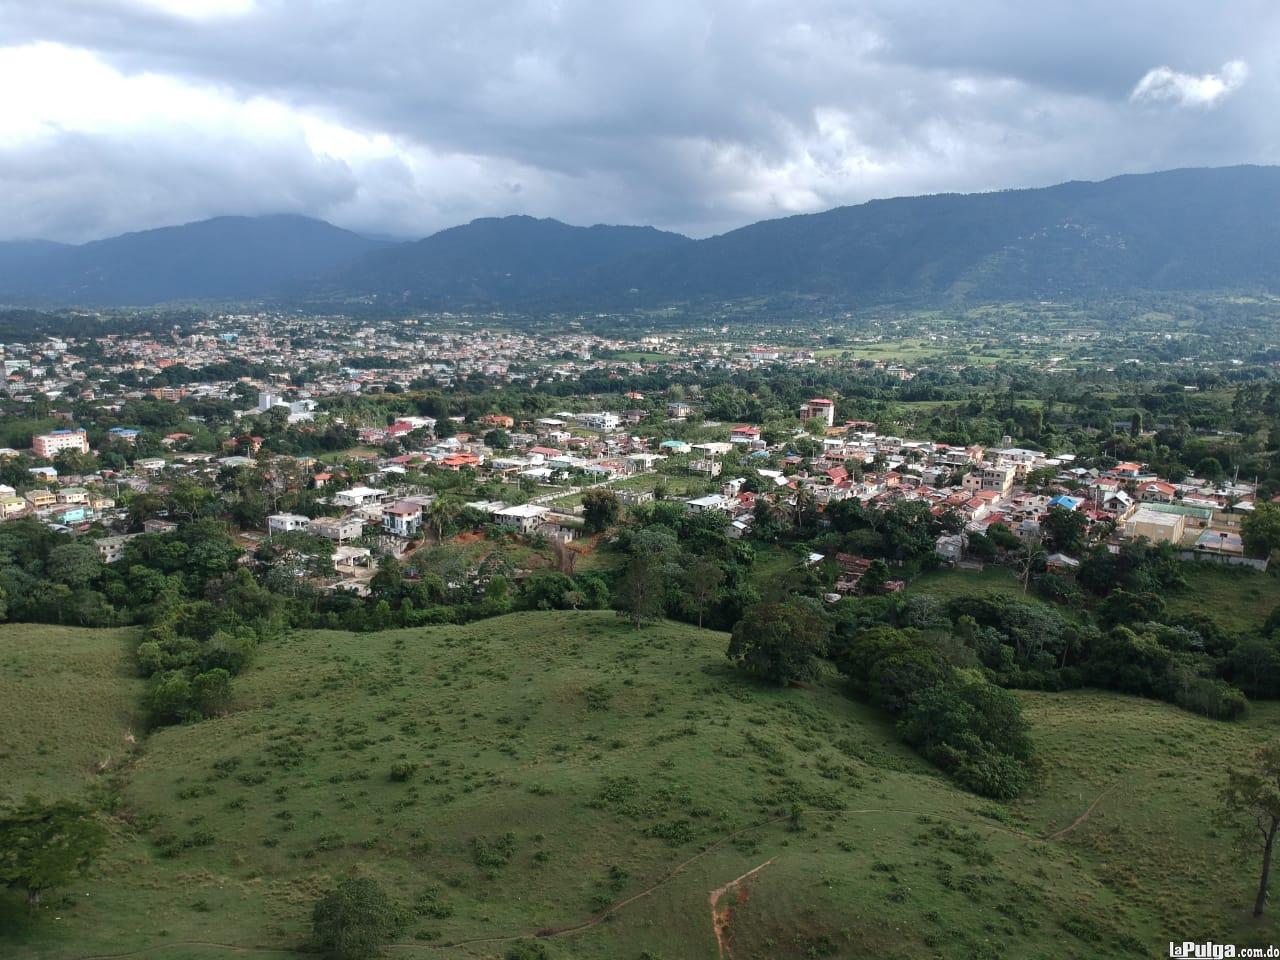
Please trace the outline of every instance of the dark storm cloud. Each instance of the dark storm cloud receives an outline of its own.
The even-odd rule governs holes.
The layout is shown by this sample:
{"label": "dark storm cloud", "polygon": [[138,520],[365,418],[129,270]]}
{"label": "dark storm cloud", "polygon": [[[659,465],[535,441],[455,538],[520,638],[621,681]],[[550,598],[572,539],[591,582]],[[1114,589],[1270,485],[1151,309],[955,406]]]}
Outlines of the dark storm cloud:
{"label": "dark storm cloud", "polygon": [[[1280,17],[1264,3],[1102,2],[1050,5],[974,0],[970,3],[707,0],[488,2],[279,2],[275,0],[0,0],[0,47],[79,67],[48,72],[27,108],[0,105],[0,189],[23,198],[0,202],[0,234],[75,237],[217,213],[287,208],[362,229],[416,235],[479,215],[526,212],[581,222],[649,222],[698,234],[727,229],[750,220],[903,193],[997,188],[1184,165],[1275,161],[1278,150],[1268,118],[1279,105],[1273,56]],[[76,115],[76,84],[114,90],[91,118]]]}

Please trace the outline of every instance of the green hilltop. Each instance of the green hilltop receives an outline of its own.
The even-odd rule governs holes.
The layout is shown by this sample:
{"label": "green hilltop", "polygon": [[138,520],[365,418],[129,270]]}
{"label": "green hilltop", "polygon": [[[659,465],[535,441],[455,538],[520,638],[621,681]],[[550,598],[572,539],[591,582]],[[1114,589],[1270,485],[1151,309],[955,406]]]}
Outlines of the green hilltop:
{"label": "green hilltop", "polygon": [[1275,941],[1275,920],[1255,926],[1246,917],[1255,877],[1210,820],[1219,771],[1262,741],[1277,715],[1263,703],[1240,725],[1208,720],[1160,703],[1103,693],[1020,693],[1044,767],[1042,783],[1020,802],[998,805],[962,791],[902,746],[883,715],[848,698],[834,673],[809,686],[774,690],[741,677],[725,660],[726,635],[668,622],[636,631],[608,612],[519,613],[474,624],[362,634],[310,630],[264,647],[236,687],[237,705],[227,717],[157,731],[131,745],[139,681],[130,675],[125,632],[14,625],[0,628],[0,745],[6,794],[78,797],[111,812],[112,845],[86,876],[31,921],[18,894],[0,896],[0,954],[18,958],[303,956],[315,898],[350,871],[377,878],[413,915],[390,957],[505,957],[523,938],[536,937],[552,958],[885,957],[1141,957],[1162,951],[1167,940]]}

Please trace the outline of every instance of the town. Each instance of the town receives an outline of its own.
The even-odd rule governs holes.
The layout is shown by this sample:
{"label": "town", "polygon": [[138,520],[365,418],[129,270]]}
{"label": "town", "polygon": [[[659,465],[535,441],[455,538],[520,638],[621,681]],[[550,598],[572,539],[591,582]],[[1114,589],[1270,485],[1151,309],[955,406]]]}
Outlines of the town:
{"label": "town", "polygon": [[[821,526],[829,506],[846,500],[870,511],[915,502],[949,525],[935,542],[936,563],[978,565],[1019,548],[1046,547],[1041,568],[1069,576],[1089,547],[1141,539],[1174,547],[1183,558],[1266,568],[1267,558],[1247,551],[1240,524],[1257,506],[1257,486],[1236,476],[1163,476],[1148,463],[1019,446],[1009,434],[992,443],[948,443],[927,435],[891,436],[869,420],[846,418],[859,404],[826,397],[809,398],[779,425],[713,420],[697,380],[714,372],[859,366],[846,351],[836,358],[793,347],[740,346],[672,331],[628,340],[578,332],[552,336],[410,322],[403,326],[341,322],[324,337],[306,322],[272,315],[228,315],[201,321],[188,334],[159,337],[111,335],[80,343],[54,338],[4,346],[9,408],[55,426],[1,450],[0,520],[32,519],[93,543],[103,563],[119,562],[132,536],[175,530],[173,489],[194,485],[226,504],[247,484],[258,497],[228,517],[246,554],[280,534],[305,533],[332,543],[329,568],[306,571],[317,588],[366,596],[380,557],[403,559],[425,543],[469,524],[565,544],[583,535],[583,492],[607,488],[624,508],[658,499],[679,501],[687,511],[721,514],[729,537],[750,539],[761,515],[796,525],[807,510]],[[857,591],[871,558],[840,553],[827,564],[830,599]],[[485,412],[450,416],[446,394],[465,383],[493,386]],[[502,401],[501,384],[533,390],[554,386],[567,408],[532,417],[523,395]],[[907,384],[918,371],[892,362],[868,361],[860,367],[883,382]],[[659,369],[667,385],[648,394],[624,385]],[[905,578],[893,575],[876,590],[901,590]],[[814,565],[825,557],[811,551],[797,561]],[[287,562],[282,556],[259,552],[260,562]]]}

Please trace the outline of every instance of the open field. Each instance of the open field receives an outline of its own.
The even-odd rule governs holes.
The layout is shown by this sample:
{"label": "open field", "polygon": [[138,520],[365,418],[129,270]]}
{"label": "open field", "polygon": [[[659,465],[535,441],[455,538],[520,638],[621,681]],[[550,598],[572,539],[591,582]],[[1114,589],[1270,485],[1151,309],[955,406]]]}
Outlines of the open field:
{"label": "open field", "polygon": [[104,772],[115,768],[130,750],[130,738],[143,733],[139,705],[144,683],[134,676],[127,659],[131,630],[87,630],[35,624],[17,624],[0,627],[0,801],[18,800],[33,792],[48,798],[80,797]]}
{"label": "open field", "polygon": [[907,588],[908,594],[927,593],[946,599],[985,593],[1015,597],[1033,603],[1041,602],[1033,589],[1024,593],[1022,584],[1008,567],[989,564],[983,570],[947,569],[928,572],[910,583]]}
{"label": "open field", "polygon": [[[1249,568],[1222,566],[1208,562],[1186,562],[1182,566],[1187,587],[1162,595],[1169,613],[1174,616],[1207,615],[1225,629],[1233,631],[1259,630],[1272,610],[1280,603],[1280,578],[1271,572],[1262,573]],[[981,571],[954,569],[937,570],[923,575],[907,586],[908,594],[929,593],[946,599],[985,593],[1014,597],[1030,603],[1044,603],[1032,587],[1024,596],[1022,586],[1009,567],[989,565]]]}
{"label": "open field", "polygon": [[1224,566],[1203,562],[1184,564],[1187,589],[1168,595],[1164,598],[1171,613],[1185,615],[1208,613],[1226,630],[1255,630],[1260,628],[1273,608],[1280,604],[1280,580],[1272,570],[1264,573],[1247,568]]}
{"label": "open field", "polygon": [[[718,958],[710,894],[756,869],[716,900],[727,956],[1150,957],[1171,937],[1274,941],[1280,930],[1244,922],[1252,875],[1207,820],[1219,769],[1258,742],[1278,717],[1266,707],[1241,726],[1217,723],[1159,704],[1108,694],[1022,694],[1045,764],[1044,786],[1015,805],[992,804],[957,789],[900,745],[883,717],[844,696],[834,677],[800,690],[763,688],[731,672],[723,656],[726,635],[666,622],[636,633],[609,612],[515,614],[473,625],[372,633],[306,632],[266,649],[237,686],[237,708],[225,718],[153,733],[127,773],[111,849],[85,881],[30,921],[14,897],[0,900],[0,954],[37,958],[277,956],[294,955],[305,936],[311,903],[335,878],[354,869],[377,877],[416,913],[392,957],[503,957],[517,937],[542,931],[550,957]],[[3,703],[30,695],[30,647],[45,647],[49,628],[3,627]],[[66,630],[66,650],[116,649],[101,670],[121,677],[126,655],[118,633]],[[67,670],[40,681],[53,716],[83,697],[84,676]],[[88,752],[51,750],[39,782],[68,783]],[[62,728],[66,742],[100,734],[96,712]],[[414,764],[403,781],[391,778],[395,763]]]}

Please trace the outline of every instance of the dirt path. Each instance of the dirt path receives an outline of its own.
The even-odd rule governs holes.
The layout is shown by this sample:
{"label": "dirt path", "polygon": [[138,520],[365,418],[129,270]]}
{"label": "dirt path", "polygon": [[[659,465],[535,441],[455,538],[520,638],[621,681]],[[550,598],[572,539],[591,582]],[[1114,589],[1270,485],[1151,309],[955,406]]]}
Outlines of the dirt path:
{"label": "dirt path", "polygon": [[[763,863],[726,884],[710,892],[709,901],[713,931],[721,960],[729,953],[729,930],[732,914],[732,906],[727,906],[722,910],[716,909],[720,899],[728,892],[752,877],[777,860],[776,855]],[[745,888],[742,888],[736,903],[745,902]]]}
{"label": "dirt path", "polygon": [[789,814],[753,824],[723,836],[692,856],[678,864],[656,881],[637,893],[611,905],[604,910],[580,922],[559,927],[540,929],[519,934],[478,938],[435,944],[409,943],[391,943],[390,948],[407,948],[456,949],[481,944],[506,942],[533,937],[550,938],[565,936],[594,927],[626,907],[650,895],[681,873],[691,865],[737,837],[752,830],[759,829],[789,818]]}
{"label": "dirt path", "polygon": [[[512,934],[471,938],[444,943],[397,942],[386,945],[391,950],[422,950],[463,949],[472,946],[510,942],[521,939],[563,937],[595,927],[623,909],[651,895],[695,863],[743,834],[789,819],[788,814],[746,826],[721,837],[669,870],[658,879],[640,891],[579,922]],[[1048,843],[1063,838],[1087,821],[1094,810],[1115,784],[1101,793],[1077,819],[1064,829],[1043,837],[1032,835],[1008,826],[984,820],[947,817],[922,811],[885,808],[865,808],[842,811],[847,816],[882,814],[909,816],[926,815],[935,820],[964,824],[1007,834],[1032,843]],[[185,940],[154,944],[131,952],[80,956],[76,960],[122,960],[177,946],[207,947],[237,953],[280,954],[302,956],[306,951],[284,947],[246,946],[198,940]],[[722,959],[726,956],[725,926],[719,921],[716,909],[718,900],[728,891],[774,862],[774,857],[740,877],[710,893],[713,928]]]}
{"label": "dirt path", "polygon": [[160,950],[167,950],[177,947],[207,947],[241,954],[248,953],[254,955],[269,954],[306,955],[306,951],[294,948],[261,946],[247,946],[200,940],[178,940],[154,944],[129,952],[83,956],[78,960],[123,960]]}
{"label": "dirt path", "polygon": [[1045,839],[1049,841],[1061,840],[1089,820],[1094,810],[1104,798],[1117,784],[1113,783],[1101,792],[1084,811],[1068,826],[1052,834],[1048,835]]}

